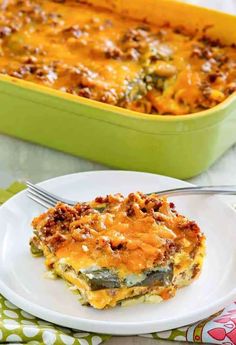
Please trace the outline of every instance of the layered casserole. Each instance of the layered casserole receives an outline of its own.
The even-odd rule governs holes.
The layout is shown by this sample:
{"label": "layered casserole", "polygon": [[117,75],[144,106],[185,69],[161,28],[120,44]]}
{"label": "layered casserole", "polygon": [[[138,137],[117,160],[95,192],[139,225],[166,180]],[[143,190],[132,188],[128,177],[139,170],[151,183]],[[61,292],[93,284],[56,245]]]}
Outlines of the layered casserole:
{"label": "layered casserole", "polygon": [[163,114],[180,115],[198,112],[212,107],[223,101],[236,90],[236,44],[226,45],[208,35],[210,25],[194,32],[182,26],[173,26],[168,22],[154,25],[124,17],[102,8],[95,8],[84,1],[68,0],[4,0],[0,6],[0,73],[51,87],[69,93],[102,102],[149,114]]}
{"label": "layered casserole", "polygon": [[34,235],[30,242],[33,255],[45,255],[47,268],[70,284],[71,289],[79,293],[82,304],[90,305],[98,309],[113,307],[119,304],[126,306],[130,304],[142,302],[159,302],[173,297],[178,289],[191,283],[200,274],[205,254],[205,237],[196,223],[179,214],[176,210],[174,204],[166,199],[155,194],[147,195],[138,192],[132,193],[125,197],[120,194],[99,197],[89,203],[81,203],[73,207],[60,203],[43,214],[33,220]]}

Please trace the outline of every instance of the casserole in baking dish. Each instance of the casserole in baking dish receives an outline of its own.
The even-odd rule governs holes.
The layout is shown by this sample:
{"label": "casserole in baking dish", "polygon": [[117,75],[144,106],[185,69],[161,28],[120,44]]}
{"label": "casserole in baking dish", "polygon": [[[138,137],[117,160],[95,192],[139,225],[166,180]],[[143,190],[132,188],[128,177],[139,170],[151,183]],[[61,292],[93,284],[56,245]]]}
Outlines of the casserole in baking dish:
{"label": "casserole in baking dish", "polygon": [[[1,71],[27,80],[27,82],[7,76],[2,76],[0,86],[1,91],[2,115],[0,128],[2,132],[14,135],[117,167],[156,172],[184,178],[192,176],[206,168],[228,147],[235,142],[235,122],[233,112],[235,98],[233,94],[225,100],[226,96],[234,91],[234,74],[231,56],[234,52],[235,35],[234,30],[236,17],[172,1],[159,1],[149,0],[143,9],[142,2],[138,1],[133,4],[127,4],[123,1],[88,1],[91,5],[100,6],[108,10],[113,10],[124,21],[123,16],[130,17],[140,21],[140,28],[124,34],[128,40],[121,41],[132,48],[113,47],[111,41],[106,54],[109,59],[107,77],[103,80],[99,79],[97,70],[95,76],[81,67],[72,73],[66,69],[58,76],[58,67],[38,66],[39,61],[46,59],[44,52],[37,46],[42,57],[37,57],[33,48],[23,44],[24,50],[33,49],[32,56],[22,56],[11,64],[10,53],[3,67],[4,58],[0,58]],[[176,57],[170,54],[170,47],[164,43],[161,46],[162,50],[158,53],[152,40],[154,34],[147,30],[148,25],[154,24],[162,28],[162,35],[169,37],[169,26],[175,30],[174,41],[179,39],[182,49],[188,49],[182,45],[189,41],[194,45],[189,33],[206,30],[211,43],[210,52],[199,46],[192,49],[193,59],[202,59],[197,55],[214,53],[209,62],[201,64],[201,75],[210,80],[210,85],[198,87],[196,73],[187,73],[187,80],[191,75],[193,88],[186,84],[184,76],[180,77],[176,70],[179,66],[176,61]],[[117,79],[111,65],[126,67],[126,72],[121,73],[119,69],[117,80],[127,81],[127,75],[130,70],[127,65],[132,64],[132,72],[137,64],[136,59],[144,61],[146,75],[137,81],[133,74],[128,87],[129,93],[124,98],[124,90],[119,91],[113,81]],[[76,80],[76,86],[72,87],[74,96],[29,83],[32,81],[50,85],[54,78],[68,92],[67,79],[68,75],[70,80]],[[69,38],[70,44],[75,44],[72,36],[86,36],[86,30],[74,26],[63,30],[61,40]],[[149,48],[156,53],[145,60],[143,51],[132,45],[151,41]],[[2,40],[9,35],[10,45],[17,50],[22,50],[21,37],[12,42],[10,33],[5,29]],[[225,45],[230,46],[230,64],[219,60]],[[81,98],[76,94],[113,104],[108,105]],[[190,112],[197,112],[192,115],[182,116],[156,115],[156,113],[181,115]],[[144,114],[112,106],[117,105],[144,112]],[[48,20],[56,22],[64,18],[53,17],[53,12]],[[19,7],[25,11],[24,6],[27,1],[17,1]],[[36,7],[34,15],[38,21],[42,20]],[[223,34],[219,29],[226,21],[227,26]],[[132,54],[134,61],[129,61],[124,54]],[[67,54],[68,59],[73,59],[67,49],[60,54]],[[215,105],[221,101],[223,102],[209,110],[198,111]],[[172,100],[173,87],[178,95]],[[48,1],[58,8],[63,5]],[[138,36],[146,36],[139,42],[137,34],[138,29]],[[97,49],[94,53],[101,54],[101,50]],[[94,26],[101,25],[95,20]],[[59,52],[55,50],[54,54],[58,57]],[[156,59],[161,54],[167,56]],[[121,55],[116,58],[115,51]],[[216,67],[212,60],[218,61]],[[58,40],[57,36],[49,39]],[[104,87],[104,80],[109,82]],[[17,121],[17,126],[11,125]],[[53,58],[53,47],[51,53]]]}
{"label": "casserole in baking dish", "polygon": [[0,55],[0,73],[55,88],[68,93],[148,114],[183,115],[211,108],[224,100],[236,90],[236,45],[223,43],[219,40],[208,35],[211,24],[196,29],[173,25],[169,21],[150,23],[122,16],[108,10],[72,0],[59,1],[49,0],[12,0],[1,10],[0,27],[1,46]]}

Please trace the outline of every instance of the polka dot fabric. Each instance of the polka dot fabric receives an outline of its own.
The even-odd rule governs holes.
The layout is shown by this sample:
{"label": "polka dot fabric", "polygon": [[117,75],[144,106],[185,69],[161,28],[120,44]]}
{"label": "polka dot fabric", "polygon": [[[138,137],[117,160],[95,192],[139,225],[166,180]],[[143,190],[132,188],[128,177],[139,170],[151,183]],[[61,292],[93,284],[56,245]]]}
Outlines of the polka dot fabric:
{"label": "polka dot fabric", "polygon": [[50,323],[42,321],[31,315],[21,310],[12,304],[0,295],[0,344],[5,343],[10,343],[11,345],[20,343],[34,345],[76,345],[98,345],[110,337],[109,336],[92,334],[83,332],[75,331],[57,326]]}

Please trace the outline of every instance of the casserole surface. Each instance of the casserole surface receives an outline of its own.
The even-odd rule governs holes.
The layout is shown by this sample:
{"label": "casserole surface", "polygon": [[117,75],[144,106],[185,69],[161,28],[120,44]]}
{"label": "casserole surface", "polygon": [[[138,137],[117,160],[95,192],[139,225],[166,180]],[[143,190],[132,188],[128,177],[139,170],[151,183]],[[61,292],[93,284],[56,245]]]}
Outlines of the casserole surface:
{"label": "casserole surface", "polygon": [[[76,95],[145,113],[181,115],[198,112],[210,108],[223,101],[236,90],[236,51],[235,44],[228,45],[220,40],[209,36],[210,24],[195,29],[182,25],[176,25],[169,21],[154,24],[136,20],[122,16],[108,10],[79,3],[74,0],[60,3],[52,1],[12,0],[0,13],[0,33],[1,43],[0,72],[18,78],[52,87]],[[100,5],[95,1],[93,5]]]}

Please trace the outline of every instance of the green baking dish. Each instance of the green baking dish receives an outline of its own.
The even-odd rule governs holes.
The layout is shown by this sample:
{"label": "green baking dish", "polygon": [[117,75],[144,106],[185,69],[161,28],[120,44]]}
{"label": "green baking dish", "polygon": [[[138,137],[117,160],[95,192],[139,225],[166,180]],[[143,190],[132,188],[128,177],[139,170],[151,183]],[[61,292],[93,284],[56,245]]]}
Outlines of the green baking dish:
{"label": "green baking dish", "polygon": [[[221,104],[211,109],[190,115],[176,116],[147,115],[116,107],[72,95],[7,76],[0,75],[0,132],[96,161],[117,168],[147,171],[182,178],[189,178],[205,170],[224,152],[236,142],[236,94],[232,95]],[[169,21],[176,25],[187,25],[192,28],[212,25],[210,32],[212,36],[218,37],[228,43],[236,42],[236,17],[171,0],[147,0],[143,8],[143,0],[139,0],[131,3],[123,0],[115,0],[111,1],[99,0],[100,5],[139,19],[162,22]],[[98,0],[91,0],[90,3],[97,4]],[[225,28],[223,32],[218,28]]]}

